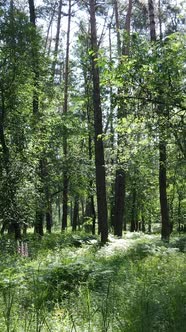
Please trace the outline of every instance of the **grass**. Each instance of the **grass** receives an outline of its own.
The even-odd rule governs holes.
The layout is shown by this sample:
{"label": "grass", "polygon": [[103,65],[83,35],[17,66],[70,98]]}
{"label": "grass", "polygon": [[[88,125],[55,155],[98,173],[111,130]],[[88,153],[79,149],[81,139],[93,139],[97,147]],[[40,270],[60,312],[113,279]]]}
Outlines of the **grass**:
{"label": "grass", "polygon": [[71,332],[184,332],[186,323],[186,284],[185,237],[174,238],[170,244],[166,246],[155,236],[144,235],[136,233],[132,235],[128,233],[121,239],[110,238],[109,243],[101,248],[95,237],[89,237],[84,234],[59,234],[47,235],[40,241],[35,241],[31,234],[28,240],[29,257],[23,257],[15,251],[15,243],[1,239],[0,276],[0,332]]}

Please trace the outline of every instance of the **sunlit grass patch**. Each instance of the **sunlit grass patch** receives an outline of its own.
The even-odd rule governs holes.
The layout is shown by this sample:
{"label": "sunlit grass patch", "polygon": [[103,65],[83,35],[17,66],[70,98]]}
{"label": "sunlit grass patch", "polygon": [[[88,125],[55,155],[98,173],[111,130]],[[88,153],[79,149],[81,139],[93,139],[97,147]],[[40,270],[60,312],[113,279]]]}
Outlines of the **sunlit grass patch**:
{"label": "sunlit grass patch", "polygon": [[185,254],[180,248],[180,242],[183,248],[184,239],[173,239],[170,245],[164,245],[156,235],[144,235],[140,233],[130,234],[126,233],[123,239],[118,239],[114,237],[109,237],[109,241],[104,247],[100,246],[96,239],[89,244],[84,235],[73,236],[52,236],[50,245],[50,235],[40,243],[31,257],[22,257],[18,255],[13,256],[7,253],[5,256],[1,255],[0,270],[0,303],[1,307],[0,320],[0,331],[29,332],[67,332],[71,331],[82,332],[160,332],[184,332],[185,320],[186,286],[185,282],[186,268]]}

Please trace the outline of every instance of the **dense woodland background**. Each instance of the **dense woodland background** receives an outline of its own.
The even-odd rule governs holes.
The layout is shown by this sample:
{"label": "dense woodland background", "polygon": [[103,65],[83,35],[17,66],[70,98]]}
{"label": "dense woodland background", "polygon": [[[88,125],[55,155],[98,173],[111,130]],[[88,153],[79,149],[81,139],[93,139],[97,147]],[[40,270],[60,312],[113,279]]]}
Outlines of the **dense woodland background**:
{"label": "dense woodland background", "polygon": [[18,240],[31,226],[39,236],[57,229],[63,231],[72,226],[73,231],[83,228],[93,233],[101,233],[101,242],[106,242],[110,231],[121,237],[123,230],[150,232],[152,224],[157,224],[161,230],[162,239],[168,241],[172,231],[183,231],[186,214],[186,183],[185,179],[186,141],[185,113],[186,114],[185,83],[186,63],[185,14],[184,1],[121,1],[117,0],[99,1],[54,1],[50,0],[36,1],[0,1],[0,207],[1,234],[14,234]]}
{"label": "dense woodland background", "polygon": [[156,0],[99,0],[42,0],[0,0],[0,328],[0,332],[185,332],[186,320],[186,238],[184,233],[186,229],[186,62],[186,1]]}

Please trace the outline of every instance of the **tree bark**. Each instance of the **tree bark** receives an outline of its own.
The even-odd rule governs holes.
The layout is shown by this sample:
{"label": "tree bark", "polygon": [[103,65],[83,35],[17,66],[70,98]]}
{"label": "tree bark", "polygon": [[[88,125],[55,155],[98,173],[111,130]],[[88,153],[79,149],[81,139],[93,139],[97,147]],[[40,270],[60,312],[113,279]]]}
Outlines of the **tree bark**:
{"label": "tree bark", "polygon": [[44,216],[42,209],[37,209],[36,211],[35,226],[34,230],[36,234],[40,235],[38,236],[43,236],[44,234],[43,228]]}
{"label": "tree bark", "polygon": [[156,42],[156,33],[155,22],[154,7],[154,1],[152,0],[148,0],[148,7],[149,13],[150,29],[150,37],[152,42]]}
{"label": "tree bark", "polygon": [[[5,82],[1,81],[0,100],[0,143],[2,147],[3,165],[5,171],[6,195],[7,202],[6,200],[6,211],[8,211],[8,219],[7,216],[7,212],[5,215],[1,214],[4,220],[3,225],[1,231],[3,233],[6,227],[9,229],[11,228],[11,233],[14,233],[15,239],[17,240],[21,238],[21,230],[18,216],[17,215],[17,206],[15,198],[17,188],[15,184],[14,178],[12,175],[11,163],[10,152],[9,147],[6,141],[5,130],[5,124],[6,104],[6,100],[10,96],[6,96],[4,88],[4,83]],[[10,3],[10,19],[13,26],[14,20],[14,5],[13,0]],[[12,45],[13,49],[15,45],[15,39],[14,34],[11,38]]]}
{"label": "tree bark", "polygon": [[1,97],[0,114],[0,141],[2,148],[4,163],[4,165],[7,173],[9,170],[9,149],[6,143],[5,135],[4,130],[4,124],[5,110],[5,106],[4,93],[1,89]]}
{"label": "tree bark", "polygon": [[106,187],[106,181],[104,153],[104,150],[102,136],[103,132],[102,121],[101,98],[100,97],[100,87],[99,68],[97,62],[98,57],[97,36],[96,24],[95,5],[95,0],[89,0],[90,10],[91,37],[92,55],[92,67],[93,89],[93,97],[94,119],[95,143],[95,155],[96,177],[97,204],[98,208],[98,224],[101,236],[101,242],[104,243],[108,240],[108,229],[107,210]]}
{"label": "tree bark", "polygon": [[131,221],[131,232],[137,231],[137,227],[136,212],[136,190],[137,189],[133,188],[132,195],[132,206]]}
{"label": "tree bark", "polygon": [[48,233],[51,233],[53,224],[52,213],[52,206],[51,199],[49,195],[46,196],[47,200],[47,204],[46,219],[46,229]]}
{"label": "tree bark", "polygon": [[[39,72],[38,53],[37,49],[35,46],[33,41],[32,50],[32,70],[34,75],[33,82],[33,113],[38,121],[39,113],[39,96],[38,92],[39,82]],[[44,233],[43,228],[44,214],[43,207],[41,202],[39,202],[37,208],[36,206],[35,227],[35,233],[40,234],[38,235],[43,236]],[[33,37],[36,35],[36,20],[35,7],[34,0],[28,0],[29,4],[30,18],[30,23],[32,24],[33,32],[34,32]],[[42,185],[43,183],[43,161],[41,158],[39,161],[38,170],[38,174],[41,180]],[[40,187],[39,192],[40,190],[40,197],[42,194],[42,190]]]}
{"label": "tree bark", "polygon": [[[34,42],[33,41],[32,50],[32,68],[34,76],[34,80],[33,99],[33,114],[37,115],[39,110],[39,98],[38,94],[39,80],[38,58],[37,51],[35,48]],[[33,39],[35,39],[36,29],[36,20],[35,7],[34,0],[28,0],[29,4],[30,20],[31,25],[32,23],[33,31]]]}
{"label": "tree bark", "polygon": [[128,4],[128,8],[126,17],[125,26],[124,30],[126,35],[125,34],[125,39],[126,39],[123,44],[122,51],[122,55],[129,55],[130,41],[130,36],[131,22],[132,8],[133,4],[133,0],[129,0]]}
{"label": "tree bark", "polygon": [[[124,211],[125,200],[126,176],[125,171],[122,165],[119,160],[119,152],[117,156],[118,164],[118,169],[116,170],[115,183],[115,202],[113,212],[114,234],[118,236],[122,236],[123,224],[124,224],[126,230],[126,222],[124,222]],[[123,44],[121,51],[121,47],[120,35],[119,31],[117,34],[118,56],[122,51],[122,55],[129,55],[130,37],[131,20],[132,8],[132,0],[129,0],[124,32],[126,40]],[[125,104],[123,106],[118,107],[117,119],[119,120],[126,116]],[[115,15],[116,25],[117,31],[119,28],[119,24],[118,5],[116,0],[115,2]],[[123,140],[121,135],[119,133],[118,138],[118,147],[123,144]],[[120,88],[120,92],[125,88]],[[124,153],[124,151],[121,152]]]}
{"label": "tree bark", "polygon": [[[84,63],[83,61],[83,72],[85,88],[85,95],[87,99],[86,106],[87,119],[88,131],[88,155],[90,164],[92,163],[93,157],[93,151],[92,153],[93,147],[93,120],[91,114],[92,116],[92,99],[91,95],[92,91],[90,82],[91,80],[90,74],[91,70],[87,73],[87,64],[90,68],[90,63]],[[84,220],[91,218],[92,222],[92,234],[95,234],[96,218],[96,213],[94,203],[94,198],[93,181],[91,178],[89,181],[89,191],[87,196],[86,203],[85,215],[83,219]],[[87,35],[87,40],[85,48],[85,52],[89,53],[88,52],[90,48],[88,36]]]}
{"label": "tree bark", "polygon": [[[63,200],[62,205],[63,203],[62,210],[62,231],[64,231],[67,227],[68,204],[68,187],[69,179],[67,165],[68,149],[68,145],[66,128],[64,126],[63,145],[63,151],[65,163],[65,165],[63,173]],[[68,111],[68,99],[69,79],[69,65],[70,45],[70,38],[71,22],[72,2],[73,1],[69,0],[68,19],[67,35],[66,50],[65,68],[64,87],[64,97],[63,114],[66,115]]]}
{"label": "tree bark", "polygon": [[167,159],[166,146],[166,142],[163,137],[164,133],[161,133],[160,135],[159,142],[159,181],[160,201],[161,213],[162,225],[161,234],[162,240],[167,241],[169,241],[171,230],[169,218],[168,204],[167,195],[167,180],[166,163]]}
{"label": "tree bark", "polygon": [[[86,217],[88,217],[92,219],[92,233],[94,236],[95,232],[96,216],[96,214],[94,203],[93,186],[93,181],[94,180],[90,179],[89,184],[89,188],[90,192],[87,199],[86,206]],[[93,155],[92,150],[92,145],[91,128],[92,130],[91,119],[90,115],[91,107],[90,103],[88,100],[87,109],[87,117],[89,129],[88,143],[88,147],[89,161],[92,162]],[[89,96],[88,82],[85,78],[86,90],[86,95]]]}
{"label": "tree bark", "polygon": [[72,231],[76,231],[77,230],[79,215],[79,201],[78,197],[75,197],[74,208],[73,214],[72,225]]}
{"label": "tree bark", "polygon": [[[166,129],[167,111],[163,109],[160,109],[160,105],[157,111],[159,118],[159,185],[160,199],[161,221],[162,222],[161,235],[162,240],[168,242],[170,237],[171,230],[169,218],[168,204],[167,195],[167,175],[166,171],[167,163],[167,154]],[[155,21],[154,8],[154,4],[153,0],[148,0],[149,15],[150,25],[150,34],[151,42],[156,42],[156,34]]]}
{"label": "tree bark", "polygon": [[142,212],[142,225],[141,229],[144,234],[146,230],[145,219],[144,215]]}
{"label": "tree bark", "polygon": [[117,47],[118,55],[120,56],[122,52],[121,51],[121,43],[120,28],[120,22],[119,18],[118,5],[118,0],[114,0],[114,5],[115,21],[116,25],[117,41]]}
{"label": "tree bark", "polygon": [[[53,21],[55,13],[55,12],[57,5],[57,0],[54,4],[52,11],[51,16],[47,30],[47,32],[45,42],[45,48],[44,46],[45,51],[49,56],[50,54],[50,48],[49,35],[50,31]],[[48,52],[47,50],[47,46],[49,43]]]}
{"label": "tree bark", "polygon": [[57,28],[55,40],[54,57],[53,63],[52,66],[52,74],[54,80],[55,73],[55,69],[57,61],[57,58],[59,46],[59,40],[61,24],[62,5],[62,0],[59,0],[58,9],[58,15]]}
{"label": "tree bark", "polygon": [[115,189],[115,200],[114,225],[114,235],[121,237],[122,235],[123,226],[124,208],[125,188],[125,173],[122,169],[118,169],[116,172]]}

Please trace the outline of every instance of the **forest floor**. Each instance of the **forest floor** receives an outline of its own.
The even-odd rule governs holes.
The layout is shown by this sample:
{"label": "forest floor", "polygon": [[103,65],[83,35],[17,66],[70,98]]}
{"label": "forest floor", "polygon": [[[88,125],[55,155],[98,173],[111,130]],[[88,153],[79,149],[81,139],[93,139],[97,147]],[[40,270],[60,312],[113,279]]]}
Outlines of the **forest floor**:
{"label": "forest floor", "polygon": [[169,245],[160,241],[160,235],[151,235],[139,233],[126,233],[121,240],[109,235],[109,241],[105,246],[101,246],[96,236],[79,233],[75,233],[45,235],[42,240],[36,240],[32,234],[28,236],[27,240],[17,248],[17,244],[6,237],[0,239],[0,332],[111,332],[184,332],[186,324],[186,237],[174,235]]}

